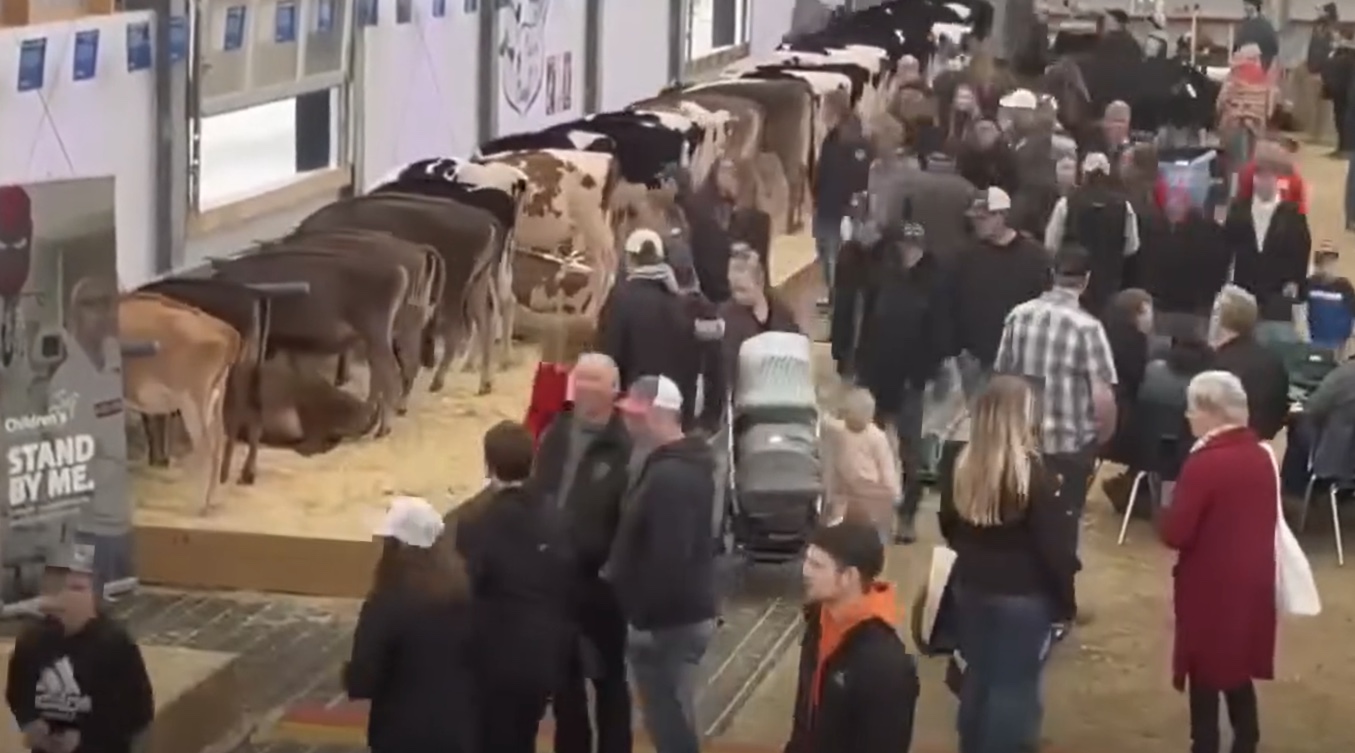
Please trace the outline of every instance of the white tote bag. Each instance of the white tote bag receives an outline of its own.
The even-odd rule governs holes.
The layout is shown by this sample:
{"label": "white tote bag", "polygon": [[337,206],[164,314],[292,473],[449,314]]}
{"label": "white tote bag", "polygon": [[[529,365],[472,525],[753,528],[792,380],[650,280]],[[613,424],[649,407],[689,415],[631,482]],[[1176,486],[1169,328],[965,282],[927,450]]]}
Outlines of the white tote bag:
{"label": "white tote bag", "polygon": [[1278,512],[1275,537],[1276,573],[1276,590],[1277,606],[1281,613],[1296,616],[1315,616],[1321,613],[1321,601],[1310,563],[1299,542],[1285,520],[1281,501],[1279,467],[1270,445],[1263,443],[1276,474]]}

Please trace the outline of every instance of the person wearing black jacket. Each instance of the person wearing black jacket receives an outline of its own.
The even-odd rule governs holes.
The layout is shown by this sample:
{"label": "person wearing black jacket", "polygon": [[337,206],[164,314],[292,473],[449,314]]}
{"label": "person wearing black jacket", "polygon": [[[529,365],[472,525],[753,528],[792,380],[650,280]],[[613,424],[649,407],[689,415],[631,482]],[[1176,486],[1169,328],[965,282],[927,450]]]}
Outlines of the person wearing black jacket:
{"label": "person wearing black jacket", "polygon": [[[614,405],[619,380],[614,364],[602,354],[583,354],[572,371],[573,403],[559,414],[543,434],[535,459],[532,486],[563,513],[575,554],[574,615],[580,634],[564,681],[553,697],[556,753],[592,753],[594,733],[590,717],[596,720],[597,753],[631,753],[631,704],[625,665],[626,624],[614,591],[599,575],[615,537],[621,511],[621,500],[627,485],[627,468],[632,445]],[[586,684],[593,687],[593,712],[590,716]]]}
{"label": "person wearing black jacket", "polygon": [[792,730],[784,753],[908,753],[912,744],[915,710],[920,688],[915,660],[897,634],[898,610],[893,585],[879,580],[884,564],[884,549],[872,524],[850,518],[837,524],[819,529],[810,536],[802,572],[807,598]]}
{"label": "person wearing black jacket", "polygon": [[480,734],[482,749],[499,753],[535,753],[538,728],[550,698],[562,684],[577,641],[573,590],[576,561],[567,523],[559,507],[527,483],[533,464],[533,439],[523,425],[506,420],[492,427],[484,436],[484,457],[490,479],[489,494],[459,515],[455,531],[455,546],[467,564],[476,611],[474,618],[480,701]]}
{"label": "person wearing black jacket", "polygon": [[954,507],[941,509],[940,520],[956,556],[950,579],[958,610],[960,653],[967,665],[960,693],[958,724],[961,750],[1025,751],[1040,747],[1040,681],[1055,616],[1073,612],[1073,577],[1078,565],[1068,528],[1079,524],[1058,499],[1059,478],[1042,463],[1032,424],[1032,392],[1025,378],[1003,374],[993,378],[972,408],[972,432],[968,446],[960,451],[952,473]]}
{"label": "person wearing black jacket", "polygon": [[1056,202],[1043,236],[1046,249],[1053,253],[1070,241],[1087,249],[1091,260],[1091,273],[1087,288],[1080,297],[1083,307],[1095,316],[1104,311],[1112,296],[1121,289],[1129,257],[1138,252],[1140,245],[1137,217],[1126,195],[1120,190],[1111,176],[1111,164],[1106,154],[1091,152],[1083,160],[1083,184]]}
{"label": "person wearing black jacket", "polygon": [[1352,46],[1352,35],[1350,29],[1343,29],[1338,33],[1333,49],[1322,65],[1321,74],[1323,99],[1330,100],[1336,134],[1338,141],[1334,155],[1344,154],[1351,149],[1350,130],[1347,126],[1347,111],[1352,81],[1355,80],[1355,46]]}
{"label": "person wearing black jacket", "polygon": [[50,564],[44,576],[40,605],[45,617],[24,627],[16,640],[9,661],[5,698],[23,737],[24,747],[39,753],[131,753],[138,737],[149,727],[155,711],[151,682],[139,647],[119,622],[98,611],[93,545],[77,544],[66,556]]}
{"label": "person wearing black jacket", "polygon": [[812,190],[814,205],[813,233],[823,278],[829,292],[833,291],[833,277],[838,249],[842,242],[840,227],[842,218],[847,215],[852,197],[858,192],[866,190],[872,158],[870,145],[845,93],[828,94],[825,104],[830,129],[821,146]]}
{"label": "person wearing black jacket", "polygon": [[476,654],[468,578],[459,558],[443,538],[444,523],[436,510],[424,499],[397,496],[373,535],[382,540],[382,551],[376,567],[372,588],[362,605],[354,633],[350,659],[344,667],[342,681],[349,699],[370,701],[366,742],[371,753],[475,753],[481,749],[477,724],[479,691],[475,668]]}
{"label": "person wearing black jacket", "polygon": [[1278,174],[1272,165],[1258,163],[1252,199],[1234,200],[1224,224],[1225,242],[1233,254],[1233,282],[1251,293],[1256,299],[1261,319],[1257,334],[1262,341],[1296,341],[1298,336],[1294,326],[1294,305],[1300,301],[1308,275],[1312,241],[1307,219],[1295,203],[1281,200],[1278,190]]}
{"label": "person wearing black jacket", "polygon": [[1168,193],[1164,210],[1150,212],[1143,219],[1138,271],[1142,287],[1152,296],[1154,303],[1154,325],[1157,333],[1175,338],[1188,336],[1202,340],[1206,336],[1209,313],[1215,298],[1226,282],[1231,256],[1221,226],[1192,206],[1188,195],[1180,191]]}
{"label": "person wearing black jacket", "polygon": [[1281,357],[1257,341],[1255,334],[1258,318],[1257,301],[1248,291],[1230,284],[1223,289],[1216,304],[1210,342],[1216,353],[1211,368],[1231,372],[1241,380],[1248,397],[1249,425],[1263,440],[1273,439],[1284,426],[1289,414],[1289,376]]}
{"label": "person wearing black jacket", "polygon": [[910,543],[916,539],[914,522],[923,491],[921,476],[924,463],[922,441],[923,397],[927,383],[936,377],[942,363],[951,351],[950,334],[951,314],[942,265],[927,249],[925,234],[920,224],[908,223],[898,230],[887,231],[883,240],[886,261],[879,273],[878,287],[872,306],[863,319],[859,360],[861,384],[873,394],[879,416],[895,426],[905,483],[903,497],[897,508],[900,522],[895,534],[899,543]]}
{"label": "person wearing black jacket", "polygon": [[1001,189],[990,188],[980,192],[971,210],[977,238],[958,258],[951,278],[949,294],[954,335],[950,349],[961,355],[960,372],[966,395],[976,395],[993,367],[1007,316],[1018,304],[1041,296],[1052,282],[1050,255],[1039,243],[1018,233],[1007,225],[1007,214],[1012,206],[1010,197]]}
{"label": "person wearing black jacket", "polygon": [[657,753],[698,753],[701,736],[696,726],[695,703],[698,667],[713,635],[717,612],[715,580],[715,544],[712,525],[715,500],[714,459],[704,438],[684,436],[680,420],[683,397],[672,380],[664,376],[645,376],[636,381],[618,406],[638,451],[638,468],[632,473],[615,542],[603,574],[613,585],[629,626],[628,657],[649,735]]}
{"label": "person wearing black jacket", "polygon": [[[643,229],[634,231],[624,244],[628,259],[627,280],[617,283],[600,312],[596,339],[599,351],[611,357],[618,368],[623,390],[644,374],[665,374],[678,385],[684,398],[683,425],[687,428],[700,428],[713,435],[723,417],[724,371],[721,346],[723,327],[712,304],[695,291],[679,283],[682,261],[667,258],[664,241],[655,230]],[[697,405],[697,384],[704,380],[703,404]]]}

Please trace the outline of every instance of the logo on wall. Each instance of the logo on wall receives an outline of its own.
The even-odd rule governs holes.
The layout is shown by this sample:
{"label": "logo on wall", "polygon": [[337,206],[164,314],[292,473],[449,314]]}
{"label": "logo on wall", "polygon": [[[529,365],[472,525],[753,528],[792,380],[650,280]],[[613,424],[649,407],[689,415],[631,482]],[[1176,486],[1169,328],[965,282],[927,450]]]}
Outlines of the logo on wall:
{"label": "logo on wall", "polygon": [[545,36],[550,0],[506,0],[504,9],[511,12],[511,16],[502,19],[504,31],[499,48],[499,71],[500,87],[505,101],[511,109],[521,115],[529,111],[541,95],[546,76]]}

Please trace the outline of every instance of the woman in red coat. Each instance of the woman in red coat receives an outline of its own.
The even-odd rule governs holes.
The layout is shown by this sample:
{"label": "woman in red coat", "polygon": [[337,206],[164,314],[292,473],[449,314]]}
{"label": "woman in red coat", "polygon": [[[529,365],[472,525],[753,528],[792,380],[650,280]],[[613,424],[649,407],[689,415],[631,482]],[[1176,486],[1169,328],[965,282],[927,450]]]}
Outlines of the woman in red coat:
{"label": "woman in red coat", "polygon": [[1275,539],[1278,510],[1278,481],[1272,461],[1255,433],[1248,427],[1247,396],[1239,379],[1228,372],[1208,371],[1195,376],[1189,386],[1187,416],[1192,432],[1198,439],[1179,476],[1174,498],[1161,520],[1161,539],[1180,554],[1174,572],[1175,642],[1173,660],[1173,685],[1179,690],[1189,689],[1192,753],[1219,753],[1219,695],[1223,696],[1234,732],[1233,753],[1255,753],[1260,736],[1254,680],[1272,679],[1277,621]]}

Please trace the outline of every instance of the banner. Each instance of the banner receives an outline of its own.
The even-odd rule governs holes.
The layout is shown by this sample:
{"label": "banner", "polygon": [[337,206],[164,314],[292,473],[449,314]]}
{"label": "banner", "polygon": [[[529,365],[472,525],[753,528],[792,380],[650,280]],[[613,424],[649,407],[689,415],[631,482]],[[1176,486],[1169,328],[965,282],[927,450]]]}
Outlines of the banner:
{"label": "banner", "polygon": [[498,12],[497,26],[500,37],[498,46],[497,131],[500,135],[532,130],[579,117],[583,114],[584,46],[586,27],[585,0],[502,0]]}

